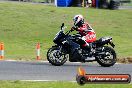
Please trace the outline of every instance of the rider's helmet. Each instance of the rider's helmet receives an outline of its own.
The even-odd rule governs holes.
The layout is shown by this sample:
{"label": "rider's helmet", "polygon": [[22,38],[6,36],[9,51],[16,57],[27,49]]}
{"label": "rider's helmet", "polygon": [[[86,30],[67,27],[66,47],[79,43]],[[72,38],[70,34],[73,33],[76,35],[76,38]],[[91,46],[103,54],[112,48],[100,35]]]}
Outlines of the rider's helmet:
{"label": "rider's helmet", "polygon": [[84,25],[84,19],[82,15],[75,15],[73,19],[74,23],[75,26],[80,27],[83,23]]}

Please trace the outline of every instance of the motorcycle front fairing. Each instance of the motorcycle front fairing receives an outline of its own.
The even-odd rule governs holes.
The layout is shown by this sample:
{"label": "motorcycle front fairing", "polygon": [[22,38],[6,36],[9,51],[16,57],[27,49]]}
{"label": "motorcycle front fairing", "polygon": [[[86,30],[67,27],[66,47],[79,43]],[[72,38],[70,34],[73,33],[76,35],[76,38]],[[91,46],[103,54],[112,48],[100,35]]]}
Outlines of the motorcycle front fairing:
{"label": "motorcycle front fairing", "polygon": [[55,44],[60,45],[61,45],[61,44],[62,40],[61,42],[62,38],[64,38],[65,34],[64,35],[63,31],[59,31],[56,35],[56,36],[53,41]]}

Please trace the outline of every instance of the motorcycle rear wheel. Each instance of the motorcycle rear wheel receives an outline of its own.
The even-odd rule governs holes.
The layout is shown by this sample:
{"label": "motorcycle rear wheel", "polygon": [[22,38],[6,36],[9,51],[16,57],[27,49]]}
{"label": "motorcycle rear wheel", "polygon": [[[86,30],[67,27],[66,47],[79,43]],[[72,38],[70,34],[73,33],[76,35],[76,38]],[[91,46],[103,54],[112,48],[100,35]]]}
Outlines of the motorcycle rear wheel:
{"label": "motorcycle rear wheel", "polygon": [[104,67],[108,67],[113,66],[116,62],[116,54],[113,48],[106,46],[105,45],[103,52],[105,52],[106,55],[98,56],[100,57],[97,56],[95,57],[97,61],[100,65]]}
{"label": "motorcycle rear wheel", "polygon": [[55,66],[60,66],[64,64],[67,60],[66,54],[64,54],[60,51],[59,47],[55,46],[54,46],[48,50],[47,55],[47,59],[49,62],[50,63]]}

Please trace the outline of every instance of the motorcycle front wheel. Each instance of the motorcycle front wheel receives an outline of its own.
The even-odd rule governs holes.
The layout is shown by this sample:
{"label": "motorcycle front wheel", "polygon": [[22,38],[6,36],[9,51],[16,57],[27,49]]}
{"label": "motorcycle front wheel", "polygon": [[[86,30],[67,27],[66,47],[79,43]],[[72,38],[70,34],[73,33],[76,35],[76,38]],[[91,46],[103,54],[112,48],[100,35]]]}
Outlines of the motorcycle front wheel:
{"label": "motorcycle front wheel", "polygon": [[113,66],[116,62],[116,54],[113,48],[106,46],[105,46],[103,51],[104,53],[105,54],[101,55],[95,57],[97,61],[100,65],[104,67],[108,67]]}
{"label": "motorcycle front wheel", "polygon": [[64,64],[67,60],[67,55],[62,53],[60,50],[61,49],[57,46],[54,46],[48,50],[47,55],[47,59],[49,62],[50,63],[55,66],[60,66]]}

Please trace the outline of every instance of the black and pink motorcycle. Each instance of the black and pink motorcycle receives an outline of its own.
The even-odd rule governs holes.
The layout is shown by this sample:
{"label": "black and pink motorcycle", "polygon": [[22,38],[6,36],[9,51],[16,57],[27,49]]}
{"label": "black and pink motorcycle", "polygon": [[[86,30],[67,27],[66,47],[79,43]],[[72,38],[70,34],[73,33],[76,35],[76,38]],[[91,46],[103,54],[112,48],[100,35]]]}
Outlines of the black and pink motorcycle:
{"label": "black and pink motorcycle", "polygon": [[[59,66],[63,65],[68,59],[71,62],[90,62],[97,61],[101,66],[108,67],[113,66],[116,62],[116,54],[114,49],[113,49],[115,46],[112,41],[112,37],[103,37],[90,44],[92,48],[91,51],[88,50],[83,47],[79,46],[81,45],[77,43],[79,42],[77,42],[80,35],[79,34],[71,35],[70,36],[71,31],[72,30],[70,30],[65,33],[64,32],[65,28],[64,23],[62,23],[60,31],[57,33],[53,41],[56,44],[50,48],[47,53],[47,59],[52,65]],[[111,45],[113,47],[111,47],[107,45]]]}

